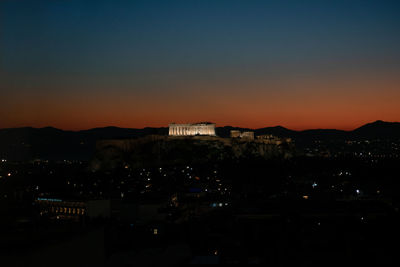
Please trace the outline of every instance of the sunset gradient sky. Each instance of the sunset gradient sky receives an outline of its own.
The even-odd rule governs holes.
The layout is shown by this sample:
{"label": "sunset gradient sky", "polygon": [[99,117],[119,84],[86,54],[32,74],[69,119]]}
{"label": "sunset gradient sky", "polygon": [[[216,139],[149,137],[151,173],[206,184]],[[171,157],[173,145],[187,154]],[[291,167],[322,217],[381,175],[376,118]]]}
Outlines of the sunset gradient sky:
{"label": "sunset gradient sky", "polygon": [[0,6],[0,128],[28,126],[39,127],[51,126],[63,129],[76,130],[107,126],[136,128],[165,126],[171,122],[213,121],[219,126],[229,125],[254,128],[281,125],[292,129],[325,128],[352,129],[374,120],[400,121],[400,1],[396,0],[320,0],[244,0],[120,1],[64,0],[2,0]]}

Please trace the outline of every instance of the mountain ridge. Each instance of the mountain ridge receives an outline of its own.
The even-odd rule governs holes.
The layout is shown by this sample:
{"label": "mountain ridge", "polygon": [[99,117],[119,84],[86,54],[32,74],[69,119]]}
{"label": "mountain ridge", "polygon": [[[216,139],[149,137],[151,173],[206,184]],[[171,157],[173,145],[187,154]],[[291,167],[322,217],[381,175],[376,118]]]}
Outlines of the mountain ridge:
{"label": "mountain ridge", "polygon": [[[300,130],[293,130],[283,126],[279,125],[273,126],[269,126],[258,128],[252,128],[236,126],[228,125],[216,127],[217,128],[227,128],[249,130],[254,131],[258,130],[267,129],[275,129],[286,130],[294,132],[318,131],[324,130],[331,131],[337,131],[350,132],[358,130],[367,127],[381,125],[399,125],[400,127],[400,122],[389,122],[381,120],[376,120],[376,121],[365,124],[352,130],[346,130],[331,128],[315,128]],[[115,129],[134,130],[157,129],[163,129],[163,128],[167,129],[169,127],[151,127],[149,126],[141,128],[130,128],[114,126],[95,127],[93,128],[78,130],[65,130],[51,126],[40,127],[26,126],[20,127],[14,127],[0,128],[0,131],[7,130],[24,129],[28,129],[41,130],[48,129],[57,130],[65,132],[75,132],[73,133],[81,132],[85,132],[97,130],[108,129]]]}
{"label": "mountain ridge", "polygon": [[[0,157],[18,160],[22,160],[38,158],[61,159],[75,158],[78,159],[86,159],[90,158],[93,152],[97,141],[107,139],[125,139],[138,138],[150,135],[168,135],[168,127],[123,128],[112,126],[75,131],[58,129],[53,127],[34,128],[30,127],[8,128],[0,129]],[[314,129],[298,131],[285,128],[281,126],[277,126],[254,129],[230,126],[216,127],[216,134],[221,137],[229,137],[231,130],[254,131],[256,136],[259,135],[269,134],[284,138],[292,138],[296,141],[303,142],[308,142],[316,140],[328,140],[373,139],[393,139],[400,140],[400,122],[386,122],[379,120],[361,126],[351,131],[332,129]]]}

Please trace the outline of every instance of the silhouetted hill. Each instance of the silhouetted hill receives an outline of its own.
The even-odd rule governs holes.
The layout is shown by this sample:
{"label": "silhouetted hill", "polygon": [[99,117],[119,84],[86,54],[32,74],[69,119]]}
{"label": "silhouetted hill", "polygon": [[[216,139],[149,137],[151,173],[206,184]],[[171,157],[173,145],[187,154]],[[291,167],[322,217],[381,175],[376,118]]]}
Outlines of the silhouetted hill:
{"label": "silhouetted hill", "polygon": [[129,129],[114,127],[97,128],[88,130],[76,131],[65,131],[50,127],[40,128],[25,127],[19,128],[0,129],[0,157],[7,158],[13,160],[26,160],[38,158],[63,160],[61,159],[78,159],[82,160],[89,159],[94,152],[96,141],[106,139],[125,139],[142,137],[147,135],[156,134],[164,135],[168,133],[168,128],[157,128]]}
{"label": "silhouetted hill", "polygon": [[333,140],[344,139],[348,138],[349,134],[349,132],[347,131],[331,129],[316,129],[312,130],[306,130],[299,132],[298,137],[297,135],[298,139],[300,137],[305,139],[314,140]]}
{"label": "silhouetted hill", "polygon": [[255,131],[255,135],[265,135],[270,134],[275,136],[284,137],[295,137],[299,134],[298,133],[297,131],[290,130],[281,126],[277,126],[275,127],[269,127],[257,129]]}
{"label": "silhouetted hill", "polygon": [[153,134],[158,135],[164,135],[168,134],[168,128],[164,127],[160,128],[154,128],[148,127],[141,129],[124,128],[112,127],[106,127],[102,128],[96,128],[87,130],[83,130],[76,133],[85,139],[118,139],[135,138]]}
{"label": "silhouetted hill", "polygon": [[372,123],[369,123],[354,130],[352,133],[355,137],[361,138],[382,139],[396,139],[400,138],[400,123],[398,122],[386,122],[379,120]]}
{"label": "silhouetted hill", "polygon": [[[90,159],[93,154],[97,140],[117,139],[133,139],[149,135],[168,135],[168,127],[138,129],[111,127],[97,128],[79,131],[66,131],[50,127],[40,128],[25,127],[19,128],[0,129],[0,156],[12,160],[25,160],[38,158],[49,159]],[[230,137],[230,130],[250,131],[254,131],[256,135],[270,134],[280,137],[289,137],[294,139],[298,142],[307,142],[315,140],[379,139],[400,139],[400,122],[389,122],[377,121],[365,125],[352,131],[346,131],[330,129],[320,129],[300,131],[295,131],[279,126],[256,129],[252,129],[228,126],[222,127],[217,127],[216,132],[219,137]]]}

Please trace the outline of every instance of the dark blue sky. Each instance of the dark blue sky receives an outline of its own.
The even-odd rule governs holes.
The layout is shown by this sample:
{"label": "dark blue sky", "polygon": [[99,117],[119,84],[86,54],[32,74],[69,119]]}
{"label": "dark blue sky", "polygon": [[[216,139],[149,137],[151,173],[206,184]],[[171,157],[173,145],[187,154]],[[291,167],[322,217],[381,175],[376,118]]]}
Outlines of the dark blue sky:
{"label": "dark blue sky", "polygon": [[[245,124],[251,127],[278,124],[296,128],[311,127],[335,127],[350,128],[360,123],[376,119],[400,120],[400,108],[392,106],[385,99],[399,96],[398,77],[400,67],[400,1],[310,1],[278,0],[272,1],[107,1],[8,0],[0,2],[0,76],[1,96],[8,103],[0,109],[0,116],[15,108],[14,116],[5,116],[4,126],[32,125],[37,126],[51,125],[63,128],[87,128],[111,124],[128,127],[141,127],[145,125],[162,125],[170,121],[211,120],[224,124]],[[353,116],[348,117],[342,109],[351,108]],[[184,103],[199,100],[207,103],[190,105]],[[89,114],[83,120],[77,115],[83,112]],[[155,107],[149,112],[143,103]],[[314,115],[324,106],[323,115]],[[121,114],[131,113],[133,117],[125,116],[121,120]],[[183,108],[186,112],[182,115],[177,107]],[[237,110],[249,110],[244,115]]]}

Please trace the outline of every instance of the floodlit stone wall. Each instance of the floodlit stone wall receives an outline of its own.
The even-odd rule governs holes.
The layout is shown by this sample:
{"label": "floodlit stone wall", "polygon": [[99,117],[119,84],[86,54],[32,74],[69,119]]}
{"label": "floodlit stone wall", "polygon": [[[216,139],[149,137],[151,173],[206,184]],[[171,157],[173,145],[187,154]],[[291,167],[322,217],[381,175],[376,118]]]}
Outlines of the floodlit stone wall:
{"label": "floodlit stone wall", "polygon": [[248,131],[242,132],[238,130],[231,130],[230,134],[231,138],[240,138],[245,139],[254,140],[254,132],[252,131]]}
{"label": "floodlit stone wall", "polygon": [[241,138],[243,138],[247,139],[254,140],[254,132],[250,131],[246,131],[246,132],[241,133]]}
{"label": "floodlit stone wall", "polygon": [[241,134],[242,133],[238,130],[231,130],[230,133],[231,138],[240,138]]}

